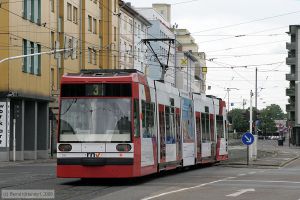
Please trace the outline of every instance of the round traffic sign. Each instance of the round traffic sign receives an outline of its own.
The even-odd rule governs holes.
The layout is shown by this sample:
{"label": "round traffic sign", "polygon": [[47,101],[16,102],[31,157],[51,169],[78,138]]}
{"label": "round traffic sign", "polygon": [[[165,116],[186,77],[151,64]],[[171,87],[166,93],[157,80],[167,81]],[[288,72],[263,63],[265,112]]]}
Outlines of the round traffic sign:
{"label": "round traffic sign", "polygon": [[247,145],[251,145],[254,141],[254,137],[253,134],[249,133],[251,132],[247,132],[243,134],[242,139],[243,144]]}

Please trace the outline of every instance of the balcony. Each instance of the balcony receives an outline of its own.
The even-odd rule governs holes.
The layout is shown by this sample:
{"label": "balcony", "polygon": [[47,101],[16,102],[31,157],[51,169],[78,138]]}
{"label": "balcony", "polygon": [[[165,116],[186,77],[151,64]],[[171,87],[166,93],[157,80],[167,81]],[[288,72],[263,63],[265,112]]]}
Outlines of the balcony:
{"label": "balcony", "polygon": [[290,112],[295,111],[295,104],[287,104],[286,107],[286,112]]}
{"label": "balcony", "polygon": [[295,81],[296,77],[295,78],[295,74],[286,74],[286,80],[289,81]]}
{"label": "balcony", "polygon": [[294,57],[287,57],[286,60],[286,64],[289,65],[295,65],[296,63],[296,58]]}
{"label": "balcony", "polygon": [[290,42],[292,43],[286,43],[286,49],[291,50],[295,50],[296,48],[296,43],[294,42]]}
{"label": "balcony", "polygon": [[287,88],[286,91],[286,96],[295,96],[295,88]]}

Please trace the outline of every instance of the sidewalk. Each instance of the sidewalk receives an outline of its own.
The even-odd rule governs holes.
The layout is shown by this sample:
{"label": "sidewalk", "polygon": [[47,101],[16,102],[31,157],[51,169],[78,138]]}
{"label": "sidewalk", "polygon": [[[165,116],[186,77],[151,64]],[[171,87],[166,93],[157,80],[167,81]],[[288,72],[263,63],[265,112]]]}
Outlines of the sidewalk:
{"label": "sidewalk", "polygon": [[246,146],[240,146],[242,145],[234,146],[230,147],[229,150],[231,155],[235,155],[235,154],[239,153],[240,157],[235,157],[229,158],[229,160],[222,163],[222,165],[228,166],[239,167],[282,167],[286,165],[296,159],[300,157],[300,147],[296,147],[292,146],[289,147],[287,142],[284,143],[284,146],[278,146],[277,140],[259,140],[257,148],[258,152],[257,159],[249,162],[249,166],[247,166],[247,159]]}
{"label": "sidewalk", "polygon": [[10,161],[4,162],[0,162],[0,168],[5,167],[15,166],[27,164],[43,163],[56,163],[56,158],[50,158],[48,159],[44,159],[32,160],[16,161],[17,162]]}

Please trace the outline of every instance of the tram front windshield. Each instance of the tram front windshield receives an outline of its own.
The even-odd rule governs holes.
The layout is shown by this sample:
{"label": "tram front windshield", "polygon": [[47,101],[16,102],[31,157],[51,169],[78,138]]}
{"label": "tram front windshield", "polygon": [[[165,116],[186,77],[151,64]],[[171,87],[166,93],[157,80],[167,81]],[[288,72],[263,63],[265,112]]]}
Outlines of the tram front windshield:
{"label": "tram front windshield", "polygon": [[62,98],[60,110],[60,122],[59,141],[62,142],[131,142],[131,98],[126,97],[118,98],[102,98],[104,97],[92,98],[87,97],[83,98],[80,97],[76,98]]}

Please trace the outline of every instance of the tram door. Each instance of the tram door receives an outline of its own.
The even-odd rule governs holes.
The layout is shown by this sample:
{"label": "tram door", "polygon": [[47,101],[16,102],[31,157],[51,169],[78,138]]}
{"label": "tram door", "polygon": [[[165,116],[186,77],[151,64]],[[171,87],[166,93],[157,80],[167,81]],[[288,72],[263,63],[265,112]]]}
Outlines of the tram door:
{"label": "tram door", "polygon": [[165,120],[165,106],[160,104],[159,107],[159,130],[160,146],[160,163],[162,163],[166,161],[166,146],[165,139],[166,141],[165,125],[166,127]]}
{"label": "tram door", "polygon": [[201,132],[201,116],[200,112],[196,112],[196,128],[197,140],[196,144],[197,144],[196,150],[197,149],[196,155],[197,157],[197,162],[201,162],[201,143],[202,139]]}
{"label": "tram door", "polygon": [[176,148],[177,156],[176,154],[177,160],[181,160],[182,158],[182,141],[180,125],[180,109],[178,108],[176,108],[176,118],[175,116],[176,122],[175,121],[176,125]]}
{"label": "tram door", "polygon": [[216,157],[216,142],[215,137],[216,139],[215,124],[215,118],[214,114],[210,114],[210,125],[211,141],[211,156],[214,160]]}

